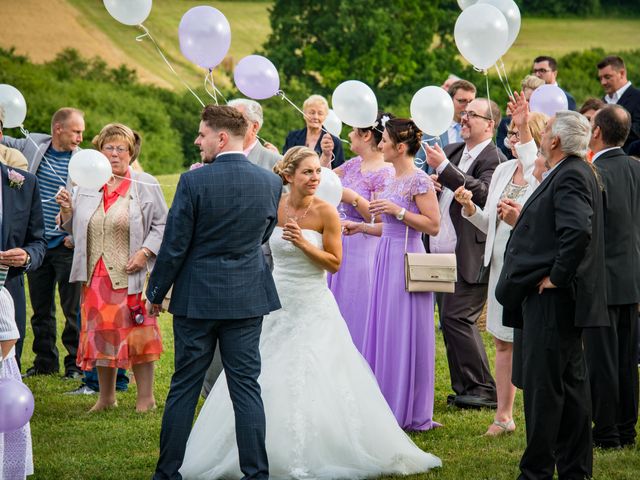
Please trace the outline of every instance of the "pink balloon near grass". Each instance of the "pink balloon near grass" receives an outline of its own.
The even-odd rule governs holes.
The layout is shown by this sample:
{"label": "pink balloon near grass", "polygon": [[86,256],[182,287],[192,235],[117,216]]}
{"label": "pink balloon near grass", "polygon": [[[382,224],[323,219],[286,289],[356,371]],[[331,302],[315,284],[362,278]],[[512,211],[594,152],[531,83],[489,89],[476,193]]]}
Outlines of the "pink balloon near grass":
{"label": "pink balloon near grass", "polygon": [[17,430],[26,424],[30,419],[34,410],[34,398],[29,388],[21,382],[10,378],[2,378],[0,381],[0,433],[7,433]]}
{"label": "pink balloon near grass", "polygon": [[192,62],[206,69],[212,69],[222,62],[229,49],[231,41],[231,32],[229,23],[224,14],[214,7],[206,6],[196,6],[187,11],[181,19],[178,30],[180,48],[184,56]]}
{"label": "pink balloon near grass", "polygon": [[278,71],[271,61],[265,57],[258,55],[249,55],[239,61],[234,70],[234,81],[238,90],[246,96],[255,100],[267,99],[277,94],[280,85]]}

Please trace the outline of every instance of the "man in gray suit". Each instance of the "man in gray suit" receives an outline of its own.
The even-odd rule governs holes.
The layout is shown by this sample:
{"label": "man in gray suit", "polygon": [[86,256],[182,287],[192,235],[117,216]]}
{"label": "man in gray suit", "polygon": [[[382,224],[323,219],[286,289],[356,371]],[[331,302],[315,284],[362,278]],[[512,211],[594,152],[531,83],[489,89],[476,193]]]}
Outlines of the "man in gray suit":
{"label": "man in gray suit", "polygon": [[447,352],[453,395],[448,396],[448,402],[462,408],[496,407],[496,386],[490,372],[486,352],[476,325],[487,297],[487,280],[481,274],[486,236],[461,216],[461,207],[453,198],[453,192],[462,185],[473,192],[473,198],[477,205],[484,207],[493,173],[498,164],[506,159],[492,141],[496,126],[500,121],[501,115],[498,106],[493,102],[483,98],[478,98],[469,103],[461,113],[461,134],[464,142],[449,144],[445,149],[426,147],[428,164],[435,172],[436,189],[441,189],[439,200],[442,215],[440,232],[437,236],[429,237],[429,252],[434,253],[456,253],[458,268],[458,277],[454,293],[443,294],[440,304],[440,320]]}
{"label": "man in gray suit", "polygon": [[258,138],[258,134],[263,124],[263,111],[261,106],[258,102],[248,99],[234,99],[228,102],[229,106],[233,107],[244,115],[248,123],[248,128],[244,138],[243,147],[244,153],[251,162],[272,172],[274,164],[281,159],[282,155],[277,152],[268,149],[263,146]]}

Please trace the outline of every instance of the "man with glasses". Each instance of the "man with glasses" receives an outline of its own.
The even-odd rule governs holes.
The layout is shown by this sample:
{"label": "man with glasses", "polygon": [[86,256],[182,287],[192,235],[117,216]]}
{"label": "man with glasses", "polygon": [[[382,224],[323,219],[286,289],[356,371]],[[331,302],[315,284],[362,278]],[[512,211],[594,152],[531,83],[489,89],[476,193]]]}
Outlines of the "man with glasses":
{"label": "man with glasses", "polygon": [[436,189],[441,189],[439,201],[442,216],[439,235],[429,238],[429,251],[433,253],[455,253],[457,258],[458,276],[454,293],[442,295],[440,303],[440,319],[447,352],[452,388],[455,394],[448,397],[448,403],[463,408],[496,408],[496,393],[495,382],[491,374],[485,349],[476,324],[487,297],[487,277],[481,274],[486,237],[469,222],[462,218],[460,204],[453,201],[453,192],[462,185],[473,193],[473,202],[484,208],[493,172],[499,163],[507,159],[492,141],[496,126],[500,122],[501,114],[496,103],[483,98],[472,100],[460,113],[462,142],[447,145],[445,149],[426,147],[428,165],[437,172],[432,177],[436,183]]}
{"label": "man with glasses", "polygon": [[[33,313],[31,320],[34,335],[33,348],[35,355],[34,365],[25,372],[24,376],[54,374],[59,371],[59,355],[57,347],[55,289],[57,283],[62,309],[66,320],[62,335],[62,341],[67,351],[64,361],[64,378],[75,379],[82,375],[76,364],[76,359],[79,337],[77,321],[81,289],[81,284],[68,282],[73,256],[73,245],[66,233],[57,228],[56,218],[60,208],[53,199],[61,187],[71,188],[68,176],[68,167],[71,156],[79,150],[85,128],[83,111],[72,108],[61,108],[53,115],[51,123],[51,135],[36,133],[25,139],[16,139],[6,136],[1,139],[3,144],[21,151],[29,162],[29,172],[35,174],[38,180],[42,202],[47,250],[40,269],[28,270],[29,290]],[[16,359],[21,359],[22,337],[16,345]]]}
{"label": "man with glasses", "polygon": [[[559,86],[556,80],[558,75],[556,58],[548,56],[539,56],[534,59],[532,70],[532,74],[545,81],[546,84]],[[563,89],[562,89],[567,98],[568,104],[568,109],[571,110],[576,111],[577,109],[575,100],[572,95]]]}

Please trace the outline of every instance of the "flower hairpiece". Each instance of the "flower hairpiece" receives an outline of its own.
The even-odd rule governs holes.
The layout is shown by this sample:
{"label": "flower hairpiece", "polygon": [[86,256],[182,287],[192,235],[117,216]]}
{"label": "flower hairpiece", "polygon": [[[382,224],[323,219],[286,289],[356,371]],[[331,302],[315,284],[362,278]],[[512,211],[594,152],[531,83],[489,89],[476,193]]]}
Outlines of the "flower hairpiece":
{"label": "flower hairpiece", "polygon": [[380,120],[380,123],[383,128],[386,127],[386,123],[390,120],[390,117],[387,115],[383,115]]}
{"label": "flower hairpiece", "polygon": [[17,189],[21,189],[25,181],[25,177],[21,174],[15,171],[16,170],[9,169],[8,171],[9,187]]}

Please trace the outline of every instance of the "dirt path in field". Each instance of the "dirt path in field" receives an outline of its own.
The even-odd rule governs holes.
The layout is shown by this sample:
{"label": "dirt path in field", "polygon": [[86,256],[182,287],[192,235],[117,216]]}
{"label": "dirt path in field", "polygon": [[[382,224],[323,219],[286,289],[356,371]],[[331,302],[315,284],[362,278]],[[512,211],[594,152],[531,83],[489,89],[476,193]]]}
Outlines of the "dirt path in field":
{"label": "dirt path in field", "polygon": [[17,54],[28,55],[33,62],[40,63],[53,59],[61,50],[67,47],[75,48],[85,57],[99,56],[112,67],[116,67],[123,63],[136,69],[139,79],[143,82],[171,88],[169,83],[141,67],[127,55],[116,47],[104,33],[88,26],[82,21],[80,13],[64,0],[0,0],[0,44],[4,49],[15,45]]}

